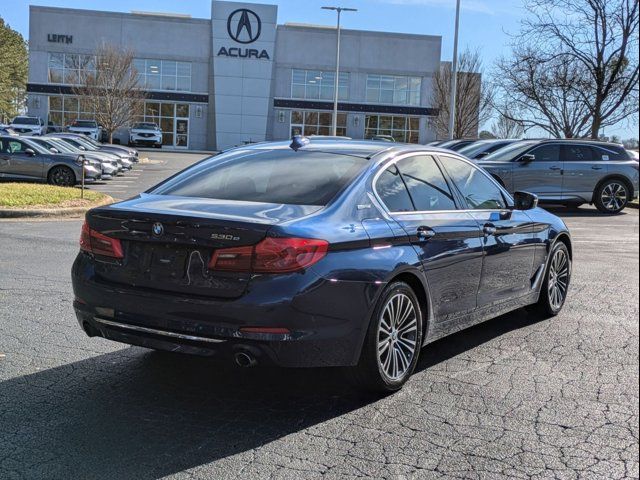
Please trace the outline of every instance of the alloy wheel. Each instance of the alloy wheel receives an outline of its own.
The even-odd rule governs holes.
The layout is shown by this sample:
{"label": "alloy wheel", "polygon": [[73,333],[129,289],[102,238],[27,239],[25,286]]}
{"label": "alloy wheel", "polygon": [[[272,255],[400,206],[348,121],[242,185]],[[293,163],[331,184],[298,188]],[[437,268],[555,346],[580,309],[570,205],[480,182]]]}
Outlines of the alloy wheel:
{"label": "alloy wheel", "polygon": [[402,293],[398,293],[390,298],[382,310],[378,324],[377,340],[378,364],[382,373],[391,380],[396,381],[402,378],[410,368],[416,353],[418,333],[417,328],[417,315],[416,308],[410,297]]}
{"label": "alloy wheel", "polygon": [[625,205],[627,201],[627,190],[625,186],[618,182],[613,182],[608,184],[603,188],[601,196],[602,203],[607,210],[614,212],[621,210]]}
{"label": "alloy wheel", "polygon": [[53,185],[62,186],[72,186],[74,182],[73,174],[69,170],[65,168],[56,168],[52,173],[51,177]]}
{"label": "alloy wheel", "polygon": [[558,249],[551,260],[549,275],[548,288],[549,303],[554,310],[559,310],[562,306],[566,297],[569,285],[570,267],[568,256],[564,250]]}

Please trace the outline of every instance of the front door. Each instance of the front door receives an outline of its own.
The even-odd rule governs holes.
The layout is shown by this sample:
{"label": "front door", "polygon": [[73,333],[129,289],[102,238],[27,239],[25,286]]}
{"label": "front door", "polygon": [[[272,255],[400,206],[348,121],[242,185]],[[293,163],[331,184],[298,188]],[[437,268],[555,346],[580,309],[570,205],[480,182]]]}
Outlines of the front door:
{"label": "front door", "polygon": [[563,164],[561,157],[560,145],[556,144],[544,144],[526,153],[534,155],[534,160],[528,162],[518,161],[514,162],[513,169],[513,191],[524,191],[534,193],[542,198],[555,199],[559,200],[562,196],[563,174]]}
{"label": "front door", "polygon": [[487,174],[469,163],[455,157],[441,157],[443,165],[462,196],[469,214],[473,217],[482,233],[482,245],[484,253],[482,276],[478,292],[478,307],[485,307],[522,296],[530,292],[536,245],[534,244],[533,223],[526,213],[509,207],[507,199],[501,190]]}
{"label": "front door", "polygon": [[407,235],[423,266],[431,298],[435,332],[445,322],[474,310],[476,306],[476,299],[482,268],[482,237],[478,225],[467,213],[459,211],[452,192],[435,160],[431,156],[420,155],[403,158],[380,175],[376,190],[391,212],[392,217]]}
{"label": "front door", "polygon": [[34,148],[20,140],[5,137],[0,139],[0,173],[13,177],[29,179],[41,179],[43,172],[43,157],[36,153],[35,155],[26,153],[29,148],[33,152]]}

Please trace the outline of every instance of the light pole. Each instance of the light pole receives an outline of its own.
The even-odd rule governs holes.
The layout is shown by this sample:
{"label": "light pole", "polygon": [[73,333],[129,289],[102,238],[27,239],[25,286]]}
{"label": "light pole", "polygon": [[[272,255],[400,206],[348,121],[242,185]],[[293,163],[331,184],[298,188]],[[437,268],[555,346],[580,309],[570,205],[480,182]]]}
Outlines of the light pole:
{"label": "light pole", "polygon": [[340,48],[341,26],[341,14],[343,11],[356,12],[358,9],[330,6],[326,6],[321,9],[336,11],[337,13],[337,37],[336,60],[336,66],[334,88],[334,102],[332,124],[332,135],[337,137],[337,125],[339,88]]}
{"label": "light pole", "polygon": [[456,97],[457,91],[457,75],[458,53],[458,38],[459,26],[460,4],[460,0],[457,0],[456,7],[455,23],[454,44],[452,64],[452,74],[450,88],[449,126],[449,139],[454,139]]}

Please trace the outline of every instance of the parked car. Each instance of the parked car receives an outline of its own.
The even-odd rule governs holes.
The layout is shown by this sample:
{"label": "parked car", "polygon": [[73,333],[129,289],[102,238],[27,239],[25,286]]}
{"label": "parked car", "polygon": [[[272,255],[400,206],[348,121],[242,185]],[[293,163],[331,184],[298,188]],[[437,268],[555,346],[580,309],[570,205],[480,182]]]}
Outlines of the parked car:
{"label": "parked car", "polygon": [[95,120],[76,120],[68,127],[67,131],[71,133],[75,133],[85,135],[95,140],[99,140],[101,137],[101,129],[98,124]]}
{"label": "parked car", "polygon": [[535,195],[519,192],[512,198],[490,175],[460,155],[425,146],[369,141],[315,140],[296,136],[292,142],[263,143],[237,148],[199,162],[133,199],[89,211],[81,233],[80,250],[72,269],[75,312],[86,334],[149,348],[233,359],[238,365],[273,364],[286,367],[351,366],[351,377],[368,388],[389,392],[400,388],[415,368],[422,347],[443,336],[526,305],[534,305],[547,315],[555,315],[563,308],[571,277],[572,248],[570,234],[562,220],[538,207]]}
{"label": "parked car", "polygon": [[489,139],[485,140],[481,140],[470,144],[458,150],[459,153],[471,159],[480,159],[500,149],[519,141],[518,139]]}
{"label": "parked car", "polygon": [[93,182],[101,179],[101,167],[99,162],[88,160],[82,155],[53,153],[27,138],[10,136],[0,136],[0,178],[5,179],[39,181],[45,181],[53,185],[62,186],[72,186],[81,182],[83,167],[84,171],[85,182]]}
{"label": "parked car", "polygon": [[47,137],[57,138],[85,152],[99,152],[105,154],[109,154],[116,158],[121,169],[122,170],[131,170],[133,165],[131,159],[131,157],[124,152],[116,150],[106,149],[100,149],[98,148],[90,142],[90,138],[75,134],[49,134]]}
{"label": "parked car", "polygon": [[17,116],[12,121],[9,127],[20,134],[35,135],[44,135],[47,131],[46,127],[43,121],[40,117],[32,116]]}
{"label": "parked car", "polygon": [[438,146],[438,147],[454,151],[458,151],[463,148],[478,141],[478,139],[456,139],[454,140],[450,140],[433,146]]}
{"label": "parked car", "polygon": [[[107,151],[116,153],[122,157],[122,158],[126,158],[130,161],[134,163],[138,162],[139,156],[139,152],[135,149],[128,146],[104,143],[101,143],[90,138],[81,136],[81,138],[93,146],[96,150]],[[60,135],[62,136],[64,135],[73,137],[74,136],[78,137],[78,134],[73,134],[68,133]]]}
{"label": "parked car", "polygon": [[6,125],[0,125],[0,135],[19,136],[18,132],[17,132],[10,127]]}
{"label": "parked car", "polygon": [[477,162],[483,167],[511,192],[521,190],[533,192],[540,197],[540,201],[577,207],[585,203],[594,204],[598,210],[604,213],[614,214],[622,211],[630,201],[638,196],[638,163],[631,159],[626,150],[621,145],[596,141],[574,140],[532,140],[515,143],[492,154]]}
{"label": "parked car", "polygon": [[134,124],[129,131],[129,144],[132,146],[149,146],[157,148],[162,148],[162,133],[157,124],[149,122],[140,122]]}
{"label": "parked car", "polygon": [[89,152],[81,150],[67,143],[60,139],[46,136],[42,137],[27,137],[33,142],[54,153],[82,155],[87,159],[99,162],[101,166],[102,180],[107,180],[111,179],[121,171],[121,167],[118,163],[117,159],[110,155],[108,156],[99,152]]}

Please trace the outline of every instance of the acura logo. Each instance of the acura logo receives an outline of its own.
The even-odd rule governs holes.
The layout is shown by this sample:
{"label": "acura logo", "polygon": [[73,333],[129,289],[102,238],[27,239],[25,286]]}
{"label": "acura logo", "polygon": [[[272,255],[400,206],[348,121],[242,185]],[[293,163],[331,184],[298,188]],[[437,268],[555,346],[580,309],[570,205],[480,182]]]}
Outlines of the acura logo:
{"label": "acura logo", "polygon": [[238,43],[247,44],[255,42],[259,37],[261,33],[261,20],[255,12],[247,9],[238,9],[231,13],[228,18],[227,24],[227,28],[229,36]]}
{"label": "acura logo", "polygon": [[153,235],[158,236],[159,236],[163,235],[164,231],[164,228],[162,224],[158,222],[157,222],[152,225],[152,231]]}

